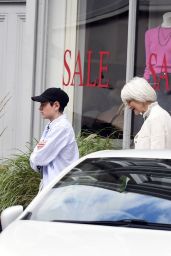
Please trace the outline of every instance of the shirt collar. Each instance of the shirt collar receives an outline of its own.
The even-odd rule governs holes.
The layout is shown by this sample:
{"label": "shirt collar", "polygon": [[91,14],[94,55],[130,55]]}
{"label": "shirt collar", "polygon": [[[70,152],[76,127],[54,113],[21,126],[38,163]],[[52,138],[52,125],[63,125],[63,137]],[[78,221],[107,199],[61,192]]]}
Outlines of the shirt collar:
{"label": "shirt collar", "polygon": [[148,108],[147,111],[143,113],[143,118],[146,119],[149,115],[151,111],[154,106],[158,105],[158,104],[157,100],[156,102],[154,102],[149,105],[148,104]]}
{"label": "shirt collar", "polygon": [[60,116],[53,120],[54,121],[49,122],[48,126],[50,127],[54,125],[56,123],[64,119],[66,119],[66,114],[61,114]]}

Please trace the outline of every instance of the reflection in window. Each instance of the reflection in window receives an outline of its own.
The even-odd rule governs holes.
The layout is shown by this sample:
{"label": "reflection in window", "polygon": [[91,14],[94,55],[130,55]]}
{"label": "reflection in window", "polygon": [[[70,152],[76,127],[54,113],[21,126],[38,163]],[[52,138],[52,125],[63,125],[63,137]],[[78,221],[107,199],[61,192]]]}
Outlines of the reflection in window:
{"label": "reflection in window", "polygon": [[[136,46],[135,71],[135,76],[144,76],[150,83],[156,91],[158,97],[158,101],[160,105],[170,113],[171,113],[171,55],[170,57],[171,51],[171,3],[169,0],[157,1],[150,0],[148,1],[139,0],[138,3],[137,23]],[[140,127],[142,123],[142,118],[138,117],[134,117],[134,134],[136,134]]]}
{"label": "reflection in window", "polygon": [[43,200],[36,207],[32,212],[31,219],[35,220],[52,221],[102,221],[115,221],[125,219],[140,219],[149,222],[158,223],[171,224],[171,217],[170,213],[171,209],[171,160],[145,159],[111,158],[94,159],[88,159],[81,163],[75,168],[61,179],[49,192]]}
{"label": "reflection in window", "polygon": [[[121,89],[125,82],[126,72],[127,39],[128,21],[128,9],[129,1],[114,1],[110,0],[106,1],[99,1],[93,0],[91,1],[79,0],[78,16],[77,23],[77,51],[80,51],[83,71],[83,81],[84,86],[75,86],[75,98],[77,99],[75,102],[74,124],[76,129],[80,128],[83,131],[98,132],[102,135],[106,136],[112,133],[115,138],[122,137],[123,123],[123,108],[121,102],[120,93]],[[77,80],[77,85],[80,83]]]}

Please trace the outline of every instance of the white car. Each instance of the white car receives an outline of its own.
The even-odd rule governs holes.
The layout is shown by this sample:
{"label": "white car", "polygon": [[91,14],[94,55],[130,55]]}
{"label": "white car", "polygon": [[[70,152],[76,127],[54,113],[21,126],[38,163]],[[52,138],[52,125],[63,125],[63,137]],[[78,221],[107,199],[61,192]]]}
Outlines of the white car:
{"label": "white car", "polygon": [[23,211],[22,206],[15,206],[8,208],[1,213],[1,222],[3,230],[0,236],[0,255],[5,256],[48,256],[52,255],[69,256],[86,256],[90,255],[95,256],[112,256],[116,255],[123,256],[162,256],[171,256],[171,151],[160,151],[112,150],[98,152],[88,155],[66,169],[46,188],[42,192],[38,194],[28,207]]}

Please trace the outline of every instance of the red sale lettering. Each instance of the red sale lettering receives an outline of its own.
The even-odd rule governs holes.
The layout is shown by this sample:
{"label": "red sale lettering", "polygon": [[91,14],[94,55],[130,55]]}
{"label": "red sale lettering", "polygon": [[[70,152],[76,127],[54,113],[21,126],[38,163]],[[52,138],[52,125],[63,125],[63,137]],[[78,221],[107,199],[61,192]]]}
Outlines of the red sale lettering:
{"label": "red sale lettering", "polygon": [[153,53],[151,55],[150,53],[149,60],[149,68],[153,78],[154,84],[154,89],[156,90],[160,90],[160,88],[159,83],[158,83],[156,74],[154,68],[153,70],[153,66],[154,65],[150,64],[155,62],[151,60],[154,59],[157,64],[157,54]]}
{"label": "red sale lettering", "polygon": [[[76,75],[79,76],[79,81],[80,81],[79,85],[81,86],[83,85],[82,72],[81,59],[80,55],[80,51],[79,50],[76,61],[75,66],[74,72],[72,80],[71,85],[75,85],[75,77]],[[78,72],[77,69],[77,65],[78,67]]]}
{"label": "red sale lettering", "polygon": [[90,49],[87,53],[87,73],[85,79],[86,83],[84,85],[83,80],[83,72],[82,68],[81,55],[79,50],[78,52],[74,67],[74,69],[73,74],[71,68],[68,63],[68,57],[69,57],[71,61],[71,50],[67,49],[64,54],[64,73],[66,70],[68,78],[69,79],[67,79],[63,77],[63,85],[67,86],[69,85],[73,86],[77,85],[82,86],[87,86],[92,87],[97,86],[100,88],[108,88],[109,86],[109,79],[105,80],[108,82],[103,83],[102,79],[103,81],[104,73],[108,73],[108,66],[104,64],[104,59],[105,57],[109,57],[110,53],[109,51],[100,51],[99,54],[99,64],[98,74],[94,75],[94,76],[98,78],[93,82],[91,82],[91,68],[93,52]]}
{"label": "red sale lettering", "polygon": [[106,84],[102,84],[103,71],[107,71],[106,72],[108,71],[108,66],[103,66],[103,56],[105,55],[109,56],[110,53],[107,51],[101,51],[99,52],[100,54],[100,58],[99,73],[99,82],[98,87],[106,88],[109,87],[109,79],[108,82]]}
{"label": "red sale lettering", "polygon": [[71,72],[68,64],[66,59],[68,54],[69,54],[69,55],[71,59],[71,51],[67,49],[64,54],[64,66],[68,74],[68,80],[66,83],[64,80],[64,76],[63,79],[63,85],[68,86],[70,83]]}
{"label": "red sale lettering", "polygon": [[161,71],[160,80],[163,79],[165,79],[166,83],[166,89],[168,92],[169,88],[169,82],[167,68],[167,63],[165,54],[164,53],[163,63],[162,64]]}
{"label": "red sale lettering", "polygon": [[90,82],[91,72],[91,63],[92,51],[89,50],[88,52],[88,56],[87,71],[87,81],[86,86],[95,86],[96,84],[97,83],[92,83]]}
{"label": "red sale lettering", "polygon": [[167,66],[167,61],[166,56],[164,53],[163,60],[161,67],[161,70],[159,74],[156,74],[154,67],[157,63],[157,55],[156,53],[152,53],[151,55],[150,53],[149,60],[149,69],[151,73],[153,79],[154,87],[152,87],[156,90],[160,90],[160,84],[161,80],[165,79],[165,85],[166,91],[167,91],[171,90],[169,88],[169,80]]}

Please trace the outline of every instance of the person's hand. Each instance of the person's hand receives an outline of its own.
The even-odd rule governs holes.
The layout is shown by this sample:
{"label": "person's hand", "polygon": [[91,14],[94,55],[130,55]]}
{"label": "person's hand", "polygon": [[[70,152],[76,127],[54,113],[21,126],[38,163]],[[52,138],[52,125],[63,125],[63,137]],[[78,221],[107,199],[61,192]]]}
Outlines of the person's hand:
{"label": "person's hand", "polygon": [[46,143],[45,141],[40,141],[37,145],[38,150],[39,149],[43,148]]}

